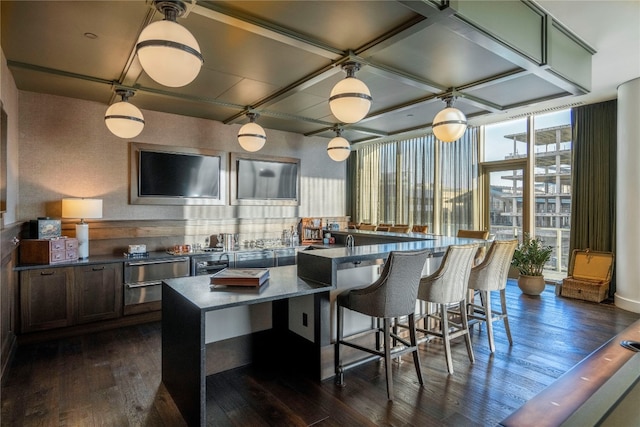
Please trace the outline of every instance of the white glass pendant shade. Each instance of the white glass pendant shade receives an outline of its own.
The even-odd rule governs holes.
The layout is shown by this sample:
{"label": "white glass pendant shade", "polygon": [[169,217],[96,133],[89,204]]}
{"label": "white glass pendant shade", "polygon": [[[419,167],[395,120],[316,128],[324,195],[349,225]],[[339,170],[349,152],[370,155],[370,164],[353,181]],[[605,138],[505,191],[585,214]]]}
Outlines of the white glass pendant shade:
{"label": "white glass pendant shade", "polygon": [[263,128],[259,125],[253,122],[249,122],[241,127],[238,133],[238,141],[240,145],[245,151],[254,152],[260,150],[264,145],[266,141],[266,134]]}
{"label": "white glass pendant shade", "polygon": [[368,88],[363,82],[354,77],[347,77],[336,84],[332,90],[330,96],[329,103],[332,114],[343,123],[355,123],[363,119],[368,113],[371,106],[372,97]]}
{"label": "white glass pendant shade", "polygon": [[121,138],[133,138],[140,134],[144,127],[144,118],[140,110],[134,105],[126,101],[122,101],[113,104],[108,108],[105,114],[105,123],[108,129],[115,135]]}
{"label": "white glass pendant shade", "polygon": [[350,154],[350,145],[348,141],[344,138],[340,136],[336,136],[329,143],[327,147],[327,152],[330,158],[335,161],[338,162],[346,160]]}
{"label": "white glass pendant shade", "polygon": [[435,117],[432,126],[433,132],[437,139],[444,142],[454,142],[462,137],[467,127],[467,121],[465,115],[458,109],[451,107],[447,107],[438,113]]}
{"label": "white glass pendant shade", "polygon": [[173,21],[164,20],[152,23],[143,30],[138,40],[137,47],[138,58],[145,72],[156,82],[167,87],[181,87],[190,83],[197,77],[203,62],[199,45],[194,36],[184,27]]}

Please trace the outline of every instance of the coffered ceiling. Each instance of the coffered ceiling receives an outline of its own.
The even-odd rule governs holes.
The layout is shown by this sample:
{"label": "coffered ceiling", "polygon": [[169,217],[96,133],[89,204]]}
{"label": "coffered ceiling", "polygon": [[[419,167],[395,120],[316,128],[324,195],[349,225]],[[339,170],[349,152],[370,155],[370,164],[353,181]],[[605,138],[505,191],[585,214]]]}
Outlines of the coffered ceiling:
{"label": "coffered ceiling", "polygon": [[[346,75],[339,65],[351,59],[363,64],[356,76],[367,84],[374,98],[370,114],[358,124],[344,125],[343,136],[353,142],[364,142],[428,130],[436,113],[444,107],[442,96],[456,95],[456,106],[474,122],[530,109],[613,98],[612,87],[640,74],[639,52],[631,52],[631,64],[624,63],[610,73],[597,69],[599,36],[587,41],[553,13],[554,7],[563,16],[598,14],[599,21],[616,15],[621,22],[602,34],[623,34],[628,49],[640,50],[640,30],[624,26],[640,23],[638,2],[590,2],[558,1],[533,3],[526,1],[208,1],[187,2],[188,12],[177,20],[198,39],[205,62],[196,80],[182,88],[167,88],[156,83],[143,72],[135,54],[135,43],[144,26],[163,18],[150,1],[1,1],[2,48],[19,89],[101,102],[106,107],[116,99],[114,88],[132,88],[136,93],[129,101],[143,109],[216,120],[225,123],[247,123],[247,111],[260,113],[259,123],[265,128],[333,138],[337,121],[329,111],[328,98],[332,87]],[[595,33],[579,21],[575,22],[589,38]],[[600,82],[604,75],[623,81]]]}

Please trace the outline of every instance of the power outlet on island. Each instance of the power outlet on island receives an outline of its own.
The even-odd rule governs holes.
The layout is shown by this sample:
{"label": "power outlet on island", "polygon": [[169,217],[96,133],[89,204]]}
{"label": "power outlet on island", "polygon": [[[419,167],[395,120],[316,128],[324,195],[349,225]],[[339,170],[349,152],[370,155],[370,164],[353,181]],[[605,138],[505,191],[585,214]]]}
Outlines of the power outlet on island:
{"label": "power outlet on island", "polygon": [[307,313],[302,313],[302,325],[306,327],[308,326],[308,317]]}

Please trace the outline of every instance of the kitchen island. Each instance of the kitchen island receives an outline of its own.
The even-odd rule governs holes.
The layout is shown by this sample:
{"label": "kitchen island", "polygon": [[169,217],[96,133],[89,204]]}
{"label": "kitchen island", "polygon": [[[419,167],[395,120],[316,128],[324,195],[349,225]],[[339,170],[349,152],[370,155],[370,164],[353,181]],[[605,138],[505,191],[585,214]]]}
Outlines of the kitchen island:
{"label": "kitchen island", "polygon": [[[391,251],[401,251],[427,249],[431,252],[431,258],[425,265],[423,273],[428,274],[438,266],[442,255],[449,245],[483,242],[477,240],[423,235],[421,240],[388,242],[383,244],[346,247],[342,246],[315,246],[299,252],[297,266],[269,268],[270,280],[259,288],[225,288],[210,290],[210,276],[198,276],[164,280],[162,291],[162,376],[163,382],[189,425],[206,425],[206,376],[212,373],[208,367],[213,361],[219,369],[229,354],[218,346],[241,333],[252,337],[250,344],[264,350],[262,354],[273,355],[279,343],[286,343],[287,350],[279,352],[290,356],[292,352],[309,368],[307,372],[319,380],[333,376],[334,305],[335,295],[345,289],[368,285],[379,276],[379,269]],[[371,327],[371,320],[354,312],[347,331],[354,332]],[[231,310],[257,308],[254,312],[235,312]],[[237,329],[232,335],[225,335],[228,329]],[[347,234],[363,236],[364,232]],[[241,331],[243,323],[247,323],[245,331]],[[243,364],[239,363],[227,369]]]}
{"label": "kitchen island", "polygon": [[[327,298],[329,287],[307,282],[298,278],[295,266],[269,268],[270,276],[268,281],[258,288],[231,287],[210,289],[210,276],[196,276],[164,280],[162,290],[162,381],[189,425],[206,425],[206,370],[207,357],[215,359],[216,355],[207,352],[207,344],[213,328],[224,328],[228,323],[207,318],[209,313],[265,303],[281,301],[305,295],[322,294]],[[274,318],[273,327],[275,333],[283,332],[279,322]],[[226,319],[232,324],[241,319]]]}

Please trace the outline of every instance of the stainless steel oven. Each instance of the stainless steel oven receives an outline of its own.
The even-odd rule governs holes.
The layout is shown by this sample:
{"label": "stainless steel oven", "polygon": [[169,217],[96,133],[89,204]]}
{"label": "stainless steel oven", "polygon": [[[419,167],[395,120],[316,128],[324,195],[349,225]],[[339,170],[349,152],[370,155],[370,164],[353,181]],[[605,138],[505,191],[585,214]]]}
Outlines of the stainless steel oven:
{"label": "stainless steel oven", "polygon": [[124,315],[140,313],[157,310],[161,309],[162,279],[168,279],[189,276],[190,272],[189,257],[172,257],[174,258],[154,259],[138,259],[125,262],[124,267]]}
{"label": "stainless steel oven", "polygon": [[203,254],[195,255],[191,256],[191,275],[211,275],[225,268],[234,268],[234,255],[224,252],[208,252]]}

